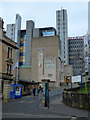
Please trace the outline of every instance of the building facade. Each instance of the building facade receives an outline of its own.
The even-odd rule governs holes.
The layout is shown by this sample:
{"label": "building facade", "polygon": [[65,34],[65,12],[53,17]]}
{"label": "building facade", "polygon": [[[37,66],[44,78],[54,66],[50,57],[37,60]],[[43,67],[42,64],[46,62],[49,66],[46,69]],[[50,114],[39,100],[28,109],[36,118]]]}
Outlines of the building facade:
{"label": "building facade", "polygon": [[68,28],[67,15],[67,11],[64,9],[60,9],[62,10],[57,10],[56,13],[56,25],[57,35],[61,36],[60,37],[61,43],[61,48],[62,58],[64,62],[64,65],[68,65]]}
{"label": "building facade", "polygon": [[84,37],[84,53],[85,65],[85,71],[86,81],[88,78],[88,35],[87,33]]}
{"label": "building facade", "polygon": [[7,28],[6,33],[7,37],[8,37],[19,44],[16,45],[19,45],[20,37],[21,23],[21,16],[18,14],[16,14],[16,16],[15,23],[13,24],[7,24]]}
{"label": "building facade", "polygon": [[35,38],[43,36],[43,37],[48,36],[55,36],[56,35],[56,31],[55,28],[51,27],[47,27],[45,28],[37,28],[33,30],[33,37]]}
{"label": "building facade", "polygon": [[84,51],[85,63],[85,72],[89,71],[88,70],[88,35],[87,33],[84,37]]}
{"label": "building facade", "polygon": [[7,31],[6,33],[7,37],[8,37],[14,41],[15,41],[15,24],[9,24],[8,23],[7,28],[6,32]]}
{"label": "building facade", "polygon": [[71,83],[71,79],[73,75],[73,66],[71,65],[64,65],[64,82],[66,83],[68,83],[66,82]]}
{"label": "building facade", "polygon": [[12,70],[13,67],[16,63],[16,50],[18,49],[17,46],[16,42],[13,41],[7,37],[4,33],[2,28],[3,24],[1,24],[3,20],[0,18],[0,78],[1,86],[0,86],[2,94],[4,99],[6,100],[10,98],[10,84],[14,79],[16,77],[15,70]]}
{"label": "building facade", "polygon": [[25,56],[26,54],[25,65],[27,66],[31,66],[32,64],[32,40],[33,34],[33,30],[35,26],[35,23],[31,20],[30,20],[26,22],[26,44],[25,42],[26,46],[26,52]]}
{"label": "building facade", "polygon": [[50,83],[52,83],[53,87],[59,87],[60,85],[60,83],[64,82],[63,79],[64,81],[63,70],[63,64],[61,56],[61,42],[59,38],[59,36],[44,36],[46,37],[40,36],[42,37],[33,38],[32,41],[32,71],[31,69],[32,80],[36,82],[41,82],[42,79],[50,79]]}
{"label": "building facade", "polygon": [[69,64],[73,66],[73,71],[74,75],[82,75],[80,74],[84,73],[85,69],[84,56],[84,38],[82,37],[70,37],[68,38],[69,50]]}

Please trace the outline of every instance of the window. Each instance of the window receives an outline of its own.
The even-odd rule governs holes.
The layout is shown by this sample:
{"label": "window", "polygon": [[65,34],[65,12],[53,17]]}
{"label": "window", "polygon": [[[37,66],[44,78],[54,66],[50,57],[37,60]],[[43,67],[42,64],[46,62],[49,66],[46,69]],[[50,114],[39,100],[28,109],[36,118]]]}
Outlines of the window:
{"label": "window", "polygon": [[60,27],[58,27],[58,30],[60,30]]}
{"label": "window", "polygon": [[52,74],[48,74],[49,79],[51,76],[52,78]]}
{"label": "window", "polygon": [[12,56],[12,49],[8,47],[8,51],[7,58],[10,58],[11,60]]}
{"label": "window", "polygon": [[11,65],[9,65],[9,74],[11,74]]}
{"label": "window", "polygon": [[43,37],[48,36],[54,36],[55,35],[55,31],[44,31],[42,34],[42,36],[45,36]]}
{"label": "window", "polygon": [[7,65],[6,72],[7,74],[11,74],[11,70],[12,66],[8,64]]}

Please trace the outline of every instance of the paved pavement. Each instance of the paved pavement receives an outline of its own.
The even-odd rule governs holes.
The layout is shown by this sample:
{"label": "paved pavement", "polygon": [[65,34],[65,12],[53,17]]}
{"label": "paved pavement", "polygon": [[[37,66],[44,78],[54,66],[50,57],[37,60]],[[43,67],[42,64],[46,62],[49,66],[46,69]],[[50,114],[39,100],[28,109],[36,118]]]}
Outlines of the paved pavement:
{"label": "paved pavement", "polygon": [[[16,99],[12,100],[11,101],[7,103],[3,103],[2,105],[2,109],[3,115],[2,113],[3,118],[53,118],[57,119],[55,118],[60,118],[60,120],[61,120],[62,117],[63,119],[63,120],[67,118],[69,120],[89,120],[88,118],[90,110],[89,112],[85,110],[80,109],[76,109],[68,106],[62,103],[62,92],[63,88],[62,90],[51,91],[50,94],[50,105],[49,109],[42,104],[42,99],[41,101],[42,95],[34,97],[32,96],[25,96],[20,99]],[[1,112],[0,110],[0,114],[1,116]]]}
{"label": "paved pavement", "polygon": [[79,117],[84,118],[83,120],[87,120],[88,116],[88,111],[83,110],[79,110],[74,108],[69,107],[65,105],[61,102],[61,97],[60,95],[56,95],[56,96],[50,98],[50,107],[49,109],[43,106],[43,104],[41,104],[41,99],[40,101],[39,96],[35,97],[31,96],[25,96],[20,99],[15,99],[10,102],[6,103],[3,103],[2,106],[3,115],[2,113],[3,118],[56,118],[54,119],[59,118],[63,118],[63,120],[66,118],[68,118],[68,120],[74,120],[72,119],[75,115],[77,118],[76,120],[81,120],[83,119],[78,119],[81,118]]}
{"label": "paved pavement", "polygon": [[[57,113],[61,115],[66,116],[77,117],[77,119],[80,118],[84,118],[82,119],[86,118],[84,119],[87,120],[89,117],[89,113],[90,111],[85,111],[87,110],[73,108],[66,105],[62,103],[62,97],[59,95],[56,96],[52,99],[50,101],[49,110],[47,111],[53,111],[51,112]],[[45,105],[41,104],[40,103],[40,108],[43,109],[44,109],[43,105],[44,106]],[[44,108],[46,109],[48,109],[48,108]]]}

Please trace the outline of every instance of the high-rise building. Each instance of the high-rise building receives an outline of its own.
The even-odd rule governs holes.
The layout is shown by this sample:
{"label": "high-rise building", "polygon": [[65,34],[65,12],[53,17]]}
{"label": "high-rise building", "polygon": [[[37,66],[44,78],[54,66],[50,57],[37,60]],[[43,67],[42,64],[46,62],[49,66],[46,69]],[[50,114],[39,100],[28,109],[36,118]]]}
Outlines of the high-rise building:
{"label": "high-rise building", "polygon": [[20,33],[20,48],[19,61],[19,65],[25,67],[31,67],[32,63],[32,44],[33,32],[35,25],[35,23],[31,20],[27,21],[26,22],[26,29],[25,30],[21,30]]}
{"label": "high-rise building", "polygon": [[14,41],[15,41],[15,24],[9,24],[8,23],[7,28],[6,32],[7,31],[6,33],[7,37],[8,37]]}
{"label": "high-rise building", "polygon": [[6,33],[7,37],[8,37],[14,41],[17,42],[18,47],[19,47],[20,41],[20,37],[21,23],[21,18],[19,14],[16,14],[15,24],[7,24],[7,28]]}
{"label": "high-rise building", "polygon": [[67,11],[64,9],[60,9],[62,10],[57,10],[56,13],[56,25],[57,35],[61,36],[60,37],[61,43],[61,48],[62,58],[64,62],[64,65],[68,65],[68,28],[67,15]]}
{"label": "high-rise building", "polygon": [[15,25],[15,43],[16,41],[19,48],[20,45],[20,36],[21,24],[21,16],[18,14],[16,14]]}
{"label": "high-rise building", "polygon": [[83,73],[84,73],[85,66],[84,59],[84,39],[81,35],[81,37],[70,37],[68,38],[69,52],[69,64],[73,66],[73,74],[75,75],[79,75]]}
{"label": "high-rise building", "polygon": [[25,64],[27,66],[31,66],[32,64],[32,44],[33,30],[35,26],[35,23],[31,20],[30,20],[26,22],[26,43],[25,41],[26,48],[26,52],[25,57],[26,55]]}

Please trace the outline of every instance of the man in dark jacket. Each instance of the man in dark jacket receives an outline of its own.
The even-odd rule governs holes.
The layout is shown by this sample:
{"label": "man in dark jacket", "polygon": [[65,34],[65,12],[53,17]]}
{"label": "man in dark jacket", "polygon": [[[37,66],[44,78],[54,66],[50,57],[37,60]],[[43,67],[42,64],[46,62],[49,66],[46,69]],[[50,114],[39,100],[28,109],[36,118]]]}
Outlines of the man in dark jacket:
{"label": "man in dark jacket", "polygon": [[33,97],[34,95],[35,97],[36,89],[34,85],[33,92]]}

